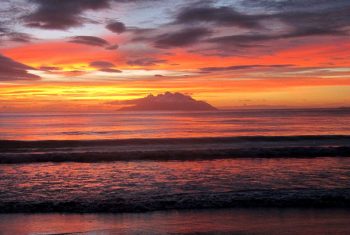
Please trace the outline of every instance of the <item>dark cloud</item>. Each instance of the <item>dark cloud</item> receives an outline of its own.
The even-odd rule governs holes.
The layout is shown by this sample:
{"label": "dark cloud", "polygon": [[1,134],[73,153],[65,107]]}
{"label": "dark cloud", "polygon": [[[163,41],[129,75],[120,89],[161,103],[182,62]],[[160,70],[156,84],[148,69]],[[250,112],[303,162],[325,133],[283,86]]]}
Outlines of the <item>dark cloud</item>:
{"label": "dark cloud", "polygon": [[[260,7],[260,12],[259,10],[247,12],[240,8],[242,12],[237,11],[234,7],[218,7],[208,4],[201,6],[192,3],[179,10],[172,24],[175,25],[179,24],[188,26],[201,23],[201,27],[206,26],[208,30],[215,31],[217,36],[204,41],[214,43],[217,45],[216,49],[234,52],[233,47],[240,47],[263,46],[265,42],[269,42],[275,40],[299,38],[318,36],[347,36],[349,31],[350,23],[350,2],[342,0],[338,1],[294,0],[277,1],[271,0],[256,1],[250,0],[248,1],[242,1],[244,5],[251,7],[256,6]],[[237,31],[231,30],[231,27],[239,27],[247,29],[249,31]],[[167,43],[163,46],[156,43],[157,47],[166,47]],[[220,35],[220,30],[226,33]],[[172,43],[170,35],[168,40]],[[194,43],[200,40],[193,40]],[[231,32],[231,36],[226,34]],[[140,39],[143,36],[138,35]]]}
{"label": "dark cloud", "polygon": [[[347,5],[341,5],[341,7],[334,2],[337,2],[332,0],[333,4],[328,4],[326,8],[323,8],[316,10],[311,7],[297,10],[284,11],[271,15],[270,18],[279,20],[292,28],[290,35],[299,36],[327,35],[325,34],[331,35],[346,34],[348,29],[345,28],[350,26],[350,3],[348,0]],[[302,5],[301,1],[295,1],[299,3],[298,4]],[[291,7],[286,7],[287,10]]]}
{"label": "dark cloud", "polygon": [[164,63],[168,61],[160,59],[152,58],[141,58],[139,59],[130,60],[127,62],[129,65],[136,66],[152,66],[158,64]]}
{"label": "dark cloud", "polygon": [[309,11],[313,12],[332,9],[333,8],[340,8],[344,7],[349,6],[349,0],[338,0],[334,1],[324,0],[285,0],[281,1],[271,0],[258,0],[260,1],[252,0],[242,0],[242,5],[250,8],[255,7],[259,7],[263,9],[266,9],[280,12],[301,11]]}
{"label": "dark cloud", "polygon": [[[210,55],[230,56],[234,54],[239,55],[246,53],[248,48],[250,52],[256,49],[254,53],[269,53],[285,46],[289,43],[293,43],[292,39],[301,39],[299,43],[307,43],[322,36],[324,41],[325,36],[330,36],[334,37],[347,36],[350,29],[350,2],[341,1],[342,5],[321,0],[322,7],[312,7],[315,0],[309,0],[307,4],[300,0],[291,1],[281,1],[275,6],[276,1],[262,0],[258,5],[261,9],[251,8],[254,10],[248,11],[249,8],[236,8],[228,5],[224,7],[218,7],[213,4],[216,1],[208,1],[204,4],[200,4],[191,2],[184,7],[178,9],[172,22],[160,26],[154,29],[133,29],[127,30],[134,35],[130,42],[143,42],[148,44],[152,44],[155,48],[167,49],[175,47],[190,47],[192,52]],[[274,44],[276,40],[284,41],[282,43]],[[260,1],[251,1],[250,6],[255,2]],[[284,2],[286,2],[286,8],[283,7]],[[294,41],[294,45],[299,42]],[[308,37],[314,37],[309,40]]]}
{"label": "dark cloud", "polygon": [[120,73],[123,71],[119,70],[110,68],[105,68],[98,70],[102,72],[113,73]]}
{"label": "dark cloud", "polygon": [[28,9],[28,5],[25,4],[16,0],[1,0],[0,7],[0,42],[28,42],[34,39],[31,35],[17,31],[18,29],[17,25],[21,22],[20,18]]}
{"label": "dark cloud", "polygon": [[99,69],[106,68],[110,68],[116,66],[112,63],[107,61],[94,61],[90,63],[90,66],[96,68],[101,68]]}
{"label": "dark cloud", "polygon": [[179,31],[168,33],[163,34],[158,36],[154,38],[155,42],[154,43],[156,47],[161,48],[181,47],[190,45],[200,41],[203,38],[210,35],[211,33],[210,29],[199,27],[195,27],[197,28],[186,28]]}
{"label": "dark cloud", "polygon": [[257,34],[234,35],[218,37],[214,37],[207,40],[207,42],[215,43],[220,45],[223,50],[228,50],[227,46],[234,46],[243,48],[252,45],[261,46],[256,43],[262,43],[275,40],[286,39],[305,37],[314,36],[345,36],[348,34],[345,32],[332,29],[322,28],[298,28],[293,31],[285,33],[275,34],[270,34],[266,33],[262,34],[255,33]]}
{"label": "dark cloud", "polygon": [[23,33],[14,31],[8,28],[2,27],[0,27],[0,42],[4,41],[6,42],[10,41],[14,42],[25,43],[31,42],[32,41],[37,39],[31,35],[27,33]]}
{"label": "dark cloud", "polygon": [[[106,29],[116,33],[122,33],[126,31],[133,36],[128,43],[138,42],[150,44],[154,46],[153,50],[166,49],[177,47],[187,47],[196,52],[209,55],[228,55],[239,54],[249,48],[260,50],[264,47],[271,52],[283,47],[289,42],[298,41],[290,39],[301,39],[299,43],[307,43],[315,38],[308,39],[307,37],[332,36],[348,36],[350,28],[350,2],[346,0],[331,1],[327,0],[239,0],[234,2],[226,1],[220,2],[216,0],[208,0],[204,1],[186,1],[175,6],[171,19],[167,23],[152,29],[147,29],[128,27],[118,20],[108,22],[102,18],[96,21],[107,22]],[[96,11],[111,8],[116,3],[124,4],[131,3],[138,5],[144,2],[149,2],[158,0],[25,0],[34,6],[33,10],[21,8],[17,10],[21,13],[19,18],[28,26],[46,29],[55,29],[66,30],[72,27],[80,26],[87,22],[91,22],[95,19],[87,19],[85,12],[90,11]],[[34,39],[30,34],[10,32],[9,22],[3,23],[0,18],[0,41],[30,42]],[[119,45],[110,43],[102,38],[90,36],[77,36],[70,38],[70,42],[102,47],[108,50],[118,49]],[[133,65],[148,66],[159,62],[155,62],[139,59],[135,59],[127,62]],[[281,44],[274,43],[275,40],[284,40]]]}
{"label": "dark cloud", "polygon": [[93,36],[74,36],[69,39],[68,42],[81,44],[93,46],[102,47],[106,49],[107,50],[115,50],[119,48],[120,47],[116,44],[111,44],[107,41],[101,38]]}
{"label": "dark cloud", "polygon": [[69,42],[75,43],[88,45],[95,46],[104,47],[109,46],[109,43],[105,40],[101,38],[92,36],[74,36],[69,39]]}
{"label": "dark cloud", "polygon": [[224,36],[211,38],[207,41],[209,42],[216,43],[223,45],[229,45],[233,46],[238,45],[238,46],[247,44],[252,43],[270,40],[272,39],[276,39],[276,37],[281,37],[279,36],[274,36],[262,34],[261,35],[257,34],[253,34],[249,35],[236,35]]}
{"label": "dark cloud", "polygon": [[344,31],[337,29],[317,27],[305,27],[305,26],[296,29],[290,33],[288,34],[283,35],[283,34],[279,37],[284,38],[293,38],[298,37],[317,36],[344,36],[348,35],[348,33]]}
{"label": "dark cloud", "polygon": [[15,61],[9,58],[2,55],[0,55],[0,81],[8,81],[29,80],[39,80],[40,78],[39,76],[32,74],[28,73],[28,70],[35,70],[35,69],[31,67]]}
{"label": "dark cloud", "polygon": [[8,36],[11,41],[25,43],[30,42],[36,39],[31,35],[26,33],[22,33],[14,32],[9,34],[8,35]]}
{"label": "dark cloud", "polygon": [[106,49],[109,50],[115,50],[119,48],[119,45],[118,44],[114,44],[114,45],[107,46]]}
{"label": "dark cloud", "polygon": [[112,22],[106,25],[106,28],[113,32],[118,33],[118,34],[122,33],[126,31],[126,29],[125,25],[121,22],[115,21],[116,22]]}
{"label": "dark cloud", "polygon": [[110,4],[110,0],[44,0],[28,0],[37,5],[37,9],[32,13],[24,17],[24,19],[26,26],[47,29],[55,29],[64,30],[72,27],[81,26],[85,21],[86,23],[86,18],[82,17],[81,15],[84,11],[89,10],[98,10],[108,8]]}
{"label": "dark cloud", "polygon": [[255,28],[260,26],[259,21],[257,21],[257,16],[243,14],[236,11],[232,8],[228,7],[217,7],[219,8],[207,6],[206,7],[184,8],[176,17],[175,23],[179,23],[183,24],[203,22],[210,22],[215,23],[221,25],[236,26],[246,28]]}
{"label": "dark cloud", "polygon": [[106,61],[94,61],[90,63],[90,66],[98,69],[98,71],[110,73],[120,73],[123,71],[116,69],[114,69],[115,65],[113,63]]}
{"label": "dark cloud", "polygon": [[39,28],[46,29],[50,29],[65,30],[74,27],[82,26],[85,22],[92,22],[91,20],[84,17],[83,14],[85,12],[91,10],[95,11],[109,8],[113,2],[118,3],[140,3],[145,2],[156,1],[158,0],[27,0],[27,1],[36,5],[37,7],[35,11],[30,13],[23,17],[26,26]]}
{"label": "dark cloud", "polygon": [[261,65],[255,64],[253,65],[241,65],[235,66],[217,67],[205,67],[200,69],[201,72],[209,73],[212,72],[234,71],[241,70],[260,69],[264,68],[263,69],[282,68],[290,68],[294,66],[295,65],[289,64],[285,64],[267,65]]}
{"label": "dark cloud", "polygon": [[8,31],[7,30],[5,27],[4,27],[0,25],[0,33],[2,34]]}
{"label": "dark cloud", "polygon": [[32,13],[24,17],[24,19],[26,26],[47,29],[59,29],[64,30],[72,27],[81,26],[87,19],[81,16],[84,11],[89,10],[97,10],[109,7],[109,0],[73,0],[75,1],[67,0],[28,0],[34,3],[38,6],[36,10]]}

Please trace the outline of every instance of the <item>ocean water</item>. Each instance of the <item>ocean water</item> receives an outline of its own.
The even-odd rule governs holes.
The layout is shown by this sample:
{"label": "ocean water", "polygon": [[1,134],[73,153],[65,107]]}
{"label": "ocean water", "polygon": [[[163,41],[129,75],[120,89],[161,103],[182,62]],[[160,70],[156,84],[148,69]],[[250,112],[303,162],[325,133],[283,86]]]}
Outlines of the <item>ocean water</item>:
{"label": "ocean water", "polygon": [[246,110],[192,113],[127,113],[103,114],[0,114],[0,212],[91,212],[140,212],[179,209],[208,209],[234,207],[350,207],[350,111],[346,109],[314,109],[310,110]]}
{"label": "ocean water", "polygon": [[332,206],[341,207],[350,205],[350,158],[334,158],[298,159],[293,158],[253,159],[226,159],[198,161],[126,161],[102,163],[44,163],[22,164],[0,164],[0,207],[3,212],[139,212],[175,209],[192,209],[263,206],[286,207],[327,207]]}
{"label": "ocean water", "polygon": [[30,114],[26,113],[12,114],[6,113],[0,114],[0,139],[15,140],[85,140],[108,139],[153,138],[211,137],[256,136],[282,136],[305,135],[350,135],[350,109],[298,109],[292,110],[280,109],[278,110],[238,110],[211,112],[173,113],[162,112],[124,113],[120,112],[112,113],[90,113],[68,114],[63,113],[41,114]]}

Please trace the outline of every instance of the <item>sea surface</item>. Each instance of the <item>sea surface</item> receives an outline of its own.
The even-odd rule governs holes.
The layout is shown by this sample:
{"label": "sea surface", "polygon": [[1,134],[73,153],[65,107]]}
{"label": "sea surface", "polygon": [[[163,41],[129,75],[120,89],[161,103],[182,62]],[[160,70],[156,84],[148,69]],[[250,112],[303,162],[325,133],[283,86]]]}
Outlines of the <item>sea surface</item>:
{"label": "sea surface", "polygon": [[231,159],[188,161],[126,161],[102,163],[74,163],[70,162],[60,163],[4,164],[0,165],[0,209],[4,212],[140,212],[175,209],[192,209],[242,207],[334,207],[348,207],[350,203],[350,158],[338,158],[297,159],[293,158],[253,159]]}
{"label": "sea surface", "polygon": [[331,109],[287,110],[244,110],[190,113],[126,113],[102,114],[0,114],[0,209],[2,213],[23,212],[59,212],[82,213],[108,212],[119,213],[161,211],[167,210],[263,207],[286,208],[350,208],[350,109]]}
{"label": "sea surface", "polygon": [[330,135],[350,135],[350,109],[342,109],[293,109],[247,110],[235,110],[212,112],[146,112],[86,113],[46,113],[42,114],[28,113],[0,113],[0,139],[13,140],[85,140],[108,139],[157,138],[211,137],[258,136]]}

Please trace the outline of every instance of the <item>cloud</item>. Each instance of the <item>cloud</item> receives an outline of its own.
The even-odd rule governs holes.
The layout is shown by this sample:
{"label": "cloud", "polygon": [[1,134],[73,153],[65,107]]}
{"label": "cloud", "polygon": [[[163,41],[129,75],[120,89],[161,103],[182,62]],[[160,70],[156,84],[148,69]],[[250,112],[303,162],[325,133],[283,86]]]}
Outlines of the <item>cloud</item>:
{"label": "cloud", "polygon": [[[238,7],[240,4],[221,6],[213,3],[217,1],[207,1],[203,4],[201,4],[191,2],[176,10],[173,20],[154,29],[130,29],[129,32],[133,34],[132,38],[130,42],[151,44],[156,49],[170,49],[178,47],[191,48],[190,52],[208,55],[230,56],[234,54],[239,55],[246,53],[261,53],[270,52],[286,46],[288,42],[292,42],[291,39],[302,39],[294,43],[294,45],[298,44],[309,43],[308,37],[312,37],[312,40],[327,36],[338,37],[343,36],[347,36],[350,29],[350,3],[337,4],[327,3],[322,0],[321,3],[325,7],[307,7],[299,0],[291,1],[287,1],[286,8],[280,7],[283,6],[282,0],[279,7],[273,7],[275,1],[262,0],[258,8],[250,8]],[[299,10],[295,10],[298,4],[305,7],[298,7]],[[275,43],[277,40],[282,42]],[[245,50],[250,47],[249,51]],[[310,0],[310,4],[314,2]],[[251,5],[255,1],[251,1]],[[256,47],[259,51],[255,50]]]}
{"label": "cloud", "polygon": [[[347,27],[350,27],[350,2],[347,2],[347,5],[339,5],[334,2],[333,4],[330,3],[326,5],[328,7],[316,9],[313,7],[304,7],[304,9],[300,8],[305,5],[298,1],[294,2],[296,3],[298,2],[299,10],[293,10],[293,7],[286,5],[286,10],[282,11],[270,16],[273,19],[279,20],[287,25],[291,27],[290,35],[294,37],[302,36],[327,35],[345,35],[348,31]],[[310,3],[315,1],[306,1],[305,3],[309,2]],[[291,3],[289,0],[287,3]],[[297,6],[293,4],[295,8]]]}
{"label": "cloud", "polygon": [[116,66],[112,63],[107,61],[94,61],[90,63],[90,66],[96,68],[110,68]]}
{"label": "cloud", "polygon": [[109,73],[120,73],[123,71],[116,69],[114,69],[115,65],[113,63],[106,61],[94,61],[90,63],[90,67],[93,67],[98,69],[98,71]]}
{"label": "cloud", "polygon": [[335,1],[323,0],[285,0],[281,1],[271,0],[258,0],[260,1],[252,0],[243,0],[242,5],[250,8],[254,7],[258,7],[271,10],[280,12],[303,11],[309,11],[314,12],[321,11],[327,9],[342,8],[350,5],[348,0],[339,0]]}
{"label": "cloud", "polygon": [[145,2],[156,1],[158,0],[27,0],[28,2],[36,5],[36,9],[32,12],[23,17],[26,26],[45,29],[66,30],[73,27],[78,27],[82,25],[87,22],[93,22],[93,21],[83,16],[86,11],[96,11],[109,8],[113,2],[118,3],[139,3]]}
{"label": "cloud", "polygon": [[231,71],[244,70],[255,69],[259,69],[263,68],[263,69],[282,68],[289,68],[295,66],[291,64],[285,64],[267,65],[261,65],[255,64],[253,65],[238,65],[234,66],[218,67],[205,67],[200,69],[201,72],[214,72]]}
{"label": "cloud", "polygon": [[69,39],[68,42],[74,43],[87,45],[92,46],[103,47],[107,50],[113,50],[118,49],[119,46],[116,44],[112,45],[107,41],[101,38],[93,36],[74,36]]}
{"label": "cloud", "polygon": [[0,26],[0,43],[3,41],[10,41],[12,42],[27,43],[37,39],[31,35],[32,34],[17,32],[7,28],[3,27]]}
{"label": "cloud", "polygon": [[0,22],[0,31],[1,35],[6,32],[7,32],[7,30],[2,24],[2,22]]}
{"label": "cloud", "polygon": [[288,39],[305,37],[316,36],[344,36],[348,35],[345,32],[332,29],[322,28],[298,28],[293,31],[285,33],[275,34],[264,33],[262,34],[260,33],[240,35],[231,35],[227,36],[215,37],[208,39],[207,42],[214,43],[218,44],[222,50],[228,50],[227,46],[246,47],[252,45],[261,46],[256,43],[263,43],[276,40]]}
{"label": "cloud", "polygon": [[95,46],[104,47],[109,45],[109,43],[105,40],[101,38],[93,36],[75,36],[70,38],[69,42],[75,43],[88,45]]}
{"label": "cloud", "polygon": [[103,69],[98,70],[102,72],[113,73],[122,73],[122,71],[120,70],[109,68],[101,68]]}
{"label": "cloud", "polygon": [[268,78],[270,79],[275,77],[282,78],[287,78],[294,77],[297,75],[301,75],[301,73],[304,78],[308,77],[312,78],[331,77],[335,78],[338,77],[348,77],[350,69],[346,66],[330,66],[332,67],[324,66],[300,66],[293,64],[272,64],[268,65],[252,64],[245,65],[237,65],[221,67],[206,67],[200,68],[198,72],[203,74],[214,73],[221,73],[233,75],[237,75],[241,78],[245,77],[250,79],[257,78],[259,79],[264,78]]}
{"label": "cloud", "polygon": [[33,12],[25,16],[24,19],[26,26],[47,29],[52,29],[65,30],[74,27],[80,26],[88,20],[81,16],[84,11],[91,10],[98,10],[110,7],[110,1],[108,0],[45,0],[28,0],[36,5],[37,5],[37,9]]}
{"label": "cloud", "polygon": [[24,43],[30,42],[36,39],[31,35],[26,33],[12,32],[13,33],[9,33],[8,36],[11,41],[23,43]]}
{"label": "cloud", "polygon": [[188,28],[182,29],[179,31],[167,33],[158,36],[154,38],[155,42],[154,43],[156,47],[161,48],[181,47],[188,46],[200,41],[203,38],[210,35],[211,33],[210,29],[200,27],[196,27],[194,28]]}
{"label": "cloud", "polygon": [[18,42],[22,43],[23,42],[29,42],[33,39],[36,39],[31,34],[18,31],[21,29],[17,26],[22,22],[21,18],[23,15],[24,11],[28,9],[28,5],[25,4],[25,2],[20,2],[16,0],[2,0],[0,4],[0,42]]}
{"label": "cloud", "polygon": [[213,7],[207,6],[205,7],[198,7],[190,8],[186,7],[177,15],[175,23],[179,23],[183,24],[204,22],[208,22],[215,23],[219,25],[234,26],[245,28],[255,28],[261,26],[256,16],[243,14],[236,11],[232,8],[228,7]]}
{"label": "cloud", "polygon": [[166,60],[153,58],[141,58],[139,59],[130,60],[127,62],[129,65],[136,66],[151,66],[167,62]]}
{"label": "cloud", "polygon": [[0,55],[0,81],[15,81],[22,80],[26,81],[31,80],[39,80],[40,78],[39,76],[29,73],[28,70],[35,70],[35,69],[31,67],[21,63],[15,61],[9,58],[2,55]]}
{"label": "cloud", "polygon": [[57,71],[62,70],[58,67],[52,66],[42,66],[37,69],[48,72]]}
{"label": "cloud", "polygon": [[118,34],[122,33],[126,31],[126,27],[125,26],[122,22],[121,22],[116,21],[112,22],[106,25],[106,28],[115,33],[119,33]]}
{"label": "cloud", "polygon": [[[193,44],[199,48],[195,51],[204,51],[213,49],[230,54],[234,53],[236,48],[256,47],[267,46],[274,48],[274,44],[266,44],[276,40],[287,40],[297,38],[328,36],[348,36],[350,28],[350,5],[349,1],[340,0],[339,2],[320,0],[322,1],[310,0],[303,1],[297,0],[274,1],[272,0],[252,1],[253,0],[241,3],[249,8],[239,8],[240,11],[231,6],[226,6],[218,7],[209,2],[201,5],[191,3],[184,7],[179,9],[172,23],[164,25],[158,31],[164,31],[171,26],[178,26],[185,27],[184,32],[164,33],[158,37],[147,37],[148,32],[142,33],[138,33],[137,38],[145,41],[149,40],[153,40],[156,47],[163,48],[168,48],[178,46],[187,46]],[[191,33],[187,28],[193,27],[194,24],[201,28],[207,30],[199,33],[197,38],[195,32]],[[233,27],[243,28],[245,30],[237,30]],[[207,43],[215,43],[214,48]],[[212,32],[213,37],[208,38]],[[252,6],[258,7],[260,8],[252,8]],[[185,40],[181,41],[182,36]],[[253,9],[248,12],[247,9]]]}
{"label": "cloud", "polygon": [[115,50],[119,48],[119,45],[117,44],[112,45],[108,46],[104,49],[111,50]]}

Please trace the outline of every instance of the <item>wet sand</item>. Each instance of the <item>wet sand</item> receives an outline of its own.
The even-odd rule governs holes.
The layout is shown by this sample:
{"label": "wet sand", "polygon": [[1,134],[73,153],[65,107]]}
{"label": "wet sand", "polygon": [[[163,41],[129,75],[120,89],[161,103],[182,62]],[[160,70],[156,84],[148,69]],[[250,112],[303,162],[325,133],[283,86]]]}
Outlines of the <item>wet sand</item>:
{"label": "wet sand", "polygon": [[168,211],[146,213],[99,214],[0,214],[0,234],[5,235],[28,234],[235,234],[239,235],[250,234],[258,235],[267,234],[285,235],[292,234],[330,234],[334,235],[341,234],[350,234],[350,211],[341,209],[232,209],[210,210]]}

